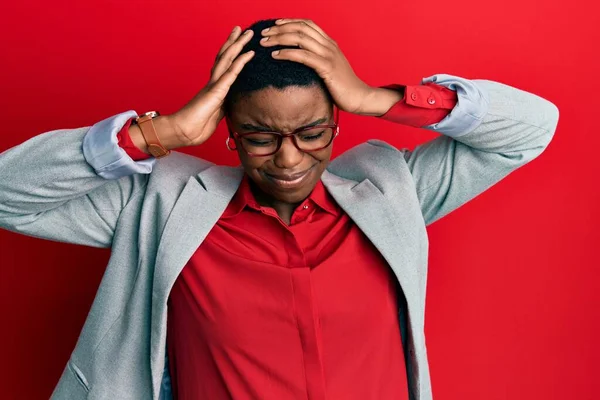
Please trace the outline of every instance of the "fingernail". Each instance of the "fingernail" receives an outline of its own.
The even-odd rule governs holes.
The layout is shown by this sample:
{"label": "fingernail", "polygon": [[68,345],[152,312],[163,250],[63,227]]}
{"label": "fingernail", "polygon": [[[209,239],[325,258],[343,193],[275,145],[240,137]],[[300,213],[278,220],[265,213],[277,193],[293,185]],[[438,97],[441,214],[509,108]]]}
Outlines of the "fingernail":
{"label": "fingernail", "polygon": [[252,31],[253,30],[248,30],[244,32],[244,35],[249,35]]}
{"label": "fingernail", "polygon": [[267,42],[269,39],[269,37],[265,37],[261,39],[261,42]]}
{"label": "fingernail", "polygon": [[270,29],[271,28],[267,28],[262,31],[263,34],[268,32]]}
{"label": "fingernail", "polygon": [[232,33],[236,31],[238,27],[239,26],[235,26],[232,31]]}
{"label": "fingernail", "polygon": [[273,57],[274,56],[278,56],[280,52],[279,50],[272,52]]}

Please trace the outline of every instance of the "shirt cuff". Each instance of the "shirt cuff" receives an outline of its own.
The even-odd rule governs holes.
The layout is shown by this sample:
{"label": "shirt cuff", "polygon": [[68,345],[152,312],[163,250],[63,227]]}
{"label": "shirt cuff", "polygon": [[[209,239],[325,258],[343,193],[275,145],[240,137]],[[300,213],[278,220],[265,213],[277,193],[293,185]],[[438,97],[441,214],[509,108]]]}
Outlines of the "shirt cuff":
{"label": "shirt cuff", "polygon": [[458,102],[449,115],[439,122],[424,126],[424,128],[455,138],[468,134],[477,128],[481,123],[489,108],[489,96],[486,90],[473,81],[450,75],[442,74],[438,74],[423,79],[423,84],[432,83],[443,86],[451,90],[456,92]]}
{"label": "shirt cuff", "polygon": [[397,90],[402,88],[404,91],[404,97],[393,106],[381,118],[394,122],[415,127],[424,127],[441,121],[447,116],[457,103],[457,99],[456,92],[439,85],[432,83],[428,83],[423,85],[415,86],[389,85],[383,87],[388,89]]}
{"label": "shirt cuff", "polygon": [[129,130],[133,119],[129,119],[119,132],[117,134],[117,141],[119,145],[134,161],[138,161],[148,159],[152,157],[151,155],[145,153],[138,148],[133,142],[130,135]]}
{"label": "shirt cuff", "polygon": [[82,148],[85,159],[94,169],[98,175],[106,179],[116,179],[138,173],[145,174],[151,173],[153,165],[156,161],[155,157],[135,162],[118,144],[117,134],[130,119],[137,117],[136,111],[128,111],[103,120],[97,123],[89,129],[83,140],[83,144]]}

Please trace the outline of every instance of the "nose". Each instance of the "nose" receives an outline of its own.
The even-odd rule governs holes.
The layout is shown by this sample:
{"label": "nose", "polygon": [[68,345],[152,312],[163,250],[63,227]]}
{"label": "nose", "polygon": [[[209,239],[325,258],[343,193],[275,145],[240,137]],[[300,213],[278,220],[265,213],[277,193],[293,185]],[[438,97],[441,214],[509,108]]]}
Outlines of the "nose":
{"label": "nose", "polygon": [[274,156],[274,163],[278,168],[285,169],[294,170],[297,165],[301,162],[304,156],[304,152],[300,151],[294,144],[291,137],[283,138],[281,146],[277,153]]}

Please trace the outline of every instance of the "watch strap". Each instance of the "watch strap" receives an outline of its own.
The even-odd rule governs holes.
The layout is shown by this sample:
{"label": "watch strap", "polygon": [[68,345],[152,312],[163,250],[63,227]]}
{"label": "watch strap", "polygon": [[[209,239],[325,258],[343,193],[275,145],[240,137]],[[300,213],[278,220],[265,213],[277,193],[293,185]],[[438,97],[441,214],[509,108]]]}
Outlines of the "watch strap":
{"label": "watch strap", "polygon": [[168,155],[172,152],[165,148],[161,143],[156,132],[155,127],[152,120],[160,115],[158,112],[152,111],[153,112],[148,112],[136,118],[135,121],[140,128],[143,137],[146,143],[148,152],[156,158],[161,158]]}

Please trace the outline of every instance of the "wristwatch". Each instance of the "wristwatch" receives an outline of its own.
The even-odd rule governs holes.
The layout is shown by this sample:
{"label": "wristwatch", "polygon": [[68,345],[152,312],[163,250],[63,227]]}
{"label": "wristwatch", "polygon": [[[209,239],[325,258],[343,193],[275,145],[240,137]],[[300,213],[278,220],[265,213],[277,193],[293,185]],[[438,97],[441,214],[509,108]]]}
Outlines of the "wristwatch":
{"label": "wristwatch", "polygon": [[152,120],[161,114],[157,111],[151,111],[143,114],[134,119],[133,123],[139,126],[143,137],[146,143],[147,147],[149,153],[156,158],[161,158],[168,155],[172,152],[166,149],[160,142],[158,137]]}

